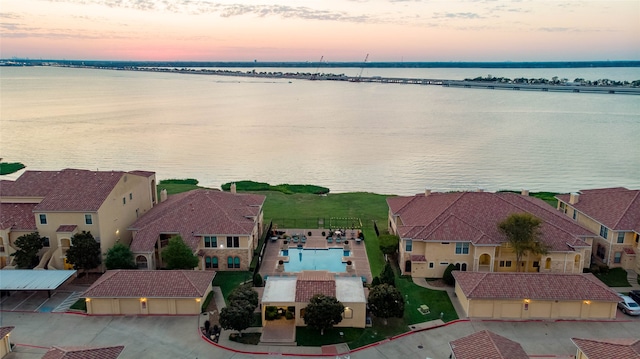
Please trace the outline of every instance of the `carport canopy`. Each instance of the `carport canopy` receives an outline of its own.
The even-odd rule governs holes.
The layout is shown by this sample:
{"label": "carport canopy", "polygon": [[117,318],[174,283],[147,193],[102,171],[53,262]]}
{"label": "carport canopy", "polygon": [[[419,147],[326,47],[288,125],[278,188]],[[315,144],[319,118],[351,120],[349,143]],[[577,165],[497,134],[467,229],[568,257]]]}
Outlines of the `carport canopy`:
{"label": "carport canopy", "polygon": [[70,278],[75,275],[76,270],[0,270],[0,290],[7,291],[23,291],[54,290],[66,282]]}

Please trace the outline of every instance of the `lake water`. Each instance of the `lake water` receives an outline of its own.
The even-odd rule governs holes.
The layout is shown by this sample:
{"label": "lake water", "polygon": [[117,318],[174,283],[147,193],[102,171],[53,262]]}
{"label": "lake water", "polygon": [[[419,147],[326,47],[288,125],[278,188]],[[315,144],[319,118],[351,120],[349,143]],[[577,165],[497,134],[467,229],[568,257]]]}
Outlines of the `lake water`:
{"label": "lake water", "polygon": [[[23,162],[30,169],[55,170],[65,168],[112,170],[149,170],[157,172],[158,179],[195,177],[205,186],[218,188],[223,183],[245,179],[271,183],[315,184],[331,188],[332,192],[361,191],[404,195],[422,192],[426,187],[435,191],[522,189],[566,192],[581,189],[613,186],[640,187],[640,97],[627,95],[587,94],[447,88],[435,86],[265,79],[196,75],[46,67],[7,67],[0,69],[0,157],[9,162]],[[366,69],[363,75],[455,79],[490,75],[510,77],[547,77],[626,80],[640,79],[640,68],[592,68],[584,69]],[[361,70],[353,69],[320,69],[325,72],[355,75]],[[293,72],[313,72],[317,69],[286,69]]]}

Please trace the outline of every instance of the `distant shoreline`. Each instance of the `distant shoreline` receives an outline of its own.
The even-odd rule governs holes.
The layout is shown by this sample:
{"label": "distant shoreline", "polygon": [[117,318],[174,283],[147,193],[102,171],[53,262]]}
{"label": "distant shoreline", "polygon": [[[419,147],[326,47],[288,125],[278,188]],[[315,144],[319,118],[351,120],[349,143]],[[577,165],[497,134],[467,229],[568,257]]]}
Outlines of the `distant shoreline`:
{"label": "distant shoreline", "polygon": [[51,64],[70,66],[111,67],[224,67],[228,68],[245,67],[267,68],[272,67],[297,68],[572,68],[617,67],[640,67],[640,60],[604,61],[542,61],[512,62],[508,61],[500,62],[464,62],[460,61],[442,62],[374,62],[290,62],[282,61],[278,62],[240,61],[121,61],[95,60],[79,60],[41,59],[37,60],[31,59],[0,59],[0,64],[19,66],[35,66]]}

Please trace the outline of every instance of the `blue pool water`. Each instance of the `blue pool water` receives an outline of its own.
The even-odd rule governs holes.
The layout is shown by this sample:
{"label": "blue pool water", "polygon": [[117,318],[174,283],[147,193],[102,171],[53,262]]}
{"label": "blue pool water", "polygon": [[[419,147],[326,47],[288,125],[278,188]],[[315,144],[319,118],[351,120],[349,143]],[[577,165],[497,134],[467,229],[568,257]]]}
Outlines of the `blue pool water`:
{"label": "blue pool water", "polygon": [[285,262],[285,272],[299,272],[305,270],[326,270],[330,272],[346,272],[346,263],[342,263],[342,256],[349,256],[349,251],[345,251],[341,248],[319,249],[290,249],[288,250],[289,262]]}

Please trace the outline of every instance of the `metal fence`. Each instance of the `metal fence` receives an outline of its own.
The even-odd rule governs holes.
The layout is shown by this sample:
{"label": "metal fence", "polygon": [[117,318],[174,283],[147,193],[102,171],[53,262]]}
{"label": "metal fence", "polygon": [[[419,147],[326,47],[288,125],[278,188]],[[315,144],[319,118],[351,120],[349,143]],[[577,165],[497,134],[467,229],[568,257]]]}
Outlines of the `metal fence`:
{"label": "metal fence", "polygon": [[272,218],[271,221],[273,224],[273,229],[285,229],[289,228],[302,229],[320,229],[329,228],[358,229],[362,229],[362,222],[360,218],[352,217],[332,217],[328,218],[324,217],[317,217],[313,218]]}

